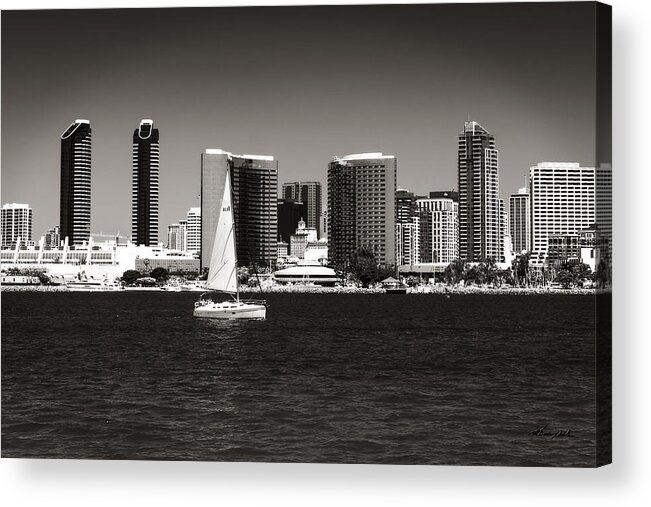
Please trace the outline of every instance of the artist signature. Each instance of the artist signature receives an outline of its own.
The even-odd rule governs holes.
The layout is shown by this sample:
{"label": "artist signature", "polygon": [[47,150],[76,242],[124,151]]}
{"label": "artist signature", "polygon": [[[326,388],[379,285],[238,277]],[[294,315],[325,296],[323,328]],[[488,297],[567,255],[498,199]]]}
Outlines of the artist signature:
{"label": "artist signature", "polygon": [[570,429],[556,430],[556,431],[549,429],[547,423],[545,425],[539,428],[528,433],[529,436],[542,437],[548,437],[552,439],[559,438],[570,438],[574,437]]}

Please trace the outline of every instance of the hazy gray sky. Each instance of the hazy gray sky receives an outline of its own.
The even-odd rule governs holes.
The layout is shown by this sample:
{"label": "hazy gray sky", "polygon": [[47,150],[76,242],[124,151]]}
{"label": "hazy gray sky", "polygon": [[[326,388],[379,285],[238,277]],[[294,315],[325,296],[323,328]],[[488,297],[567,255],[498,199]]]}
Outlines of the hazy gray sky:
{"label": "hazy gray sky", "polygon": [[164,242],[168,225],[184,217],[188,207],[199,205],[200,155],[205,148],[222,148],[235,153],[273,154],[279,162],[279,183],[302,179],[323,181],[325,191],[327,165],[332,156],[374,150],[398,156],[398,186],[420,193],[456,187],[456,137],[469,115],[495,135],[500,157],[500,192],[503,197],[523,186],[530,166],[540,161],[573,161],[595,165],[595,88],[594,3],[566,3],[458,5],[158,9],[63,11],[2,11],[2,202],[28,202],[34,209],[34,239],[59,222],[60,135],[75,118],[90,119],[93,131],[92,198],[92,232],[131,234],[131,136],[142,118],[152,118],[160,133],[160,232]]}

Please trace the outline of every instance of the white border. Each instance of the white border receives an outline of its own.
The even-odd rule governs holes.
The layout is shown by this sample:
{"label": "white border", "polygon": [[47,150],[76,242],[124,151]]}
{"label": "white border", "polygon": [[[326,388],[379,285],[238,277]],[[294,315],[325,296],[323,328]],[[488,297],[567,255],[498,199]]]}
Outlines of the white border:
{"label": "white border", "polygon": [[[540,469],[485,467],[305,465],[234,463],[197,463],[40,460],[0,460],[0,495],[4,505],[88,506],[209,504],[282,506],[291,505],[446,505],[521,506],[588,505],[592,506],[651,505],[650,469],[651,453],[650,404],[651,373],[651,335],[645,313],[650,309],[642,283],[649,285],[648,195],[650,166],[646,118],[649,114],[651,31],[646,0],[613,0],[614,14],[614,162],[615,259],[614,418],[614,464],[601,469]],[[89,7],[178,6],[182,1],[70,1],[0,0],[1,8],[84,8]],[[289,0],[278,2],[257,0],[249,4],[266,5],[311,3]],[[233,5],[245,2],[192,1],[189,5]],[[355,3],[396,3],[359,1]],[[347,3],[329,0],[329,4]]]}

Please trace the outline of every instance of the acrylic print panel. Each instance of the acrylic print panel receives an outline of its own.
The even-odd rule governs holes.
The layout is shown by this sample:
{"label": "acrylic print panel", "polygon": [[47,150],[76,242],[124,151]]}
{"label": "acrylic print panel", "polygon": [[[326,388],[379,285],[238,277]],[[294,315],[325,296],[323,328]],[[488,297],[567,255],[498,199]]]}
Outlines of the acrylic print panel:
{"label": "acrylic print panel", "polygon": [[[610,122],[610,6],[593,2],[561,3],[11,11],[2,12],[2,457],[592,467],[610,463],[610,329],[612,245]],[[221,269],[212,258],[238,264],[236,290],[204,293],[206,276]],[[234,241],[214,240],[224,211],[233,213]],[[213,245],[229,244],[229,251],[213,256]],[[229,177],[232,202],[223,200]]]}

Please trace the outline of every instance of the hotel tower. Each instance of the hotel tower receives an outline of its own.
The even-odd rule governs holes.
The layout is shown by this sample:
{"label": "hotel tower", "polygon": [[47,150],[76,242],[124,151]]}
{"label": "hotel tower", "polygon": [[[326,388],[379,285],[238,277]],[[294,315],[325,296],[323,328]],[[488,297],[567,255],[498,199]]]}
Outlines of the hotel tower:
{"label": "hotel tower", "polygon": [[259,266],[269,266],[275,261],[277,252],[277,226],[278,164],[273,156],[261,155],[237,155],[218,149],[206,149],[201,158],[201,269],[208,268],[221,207],[226,175],[226,168],[230,169],[232,188],[238,264],[245,266],[254,263]]}
{"label": "hotel tower", "polygon": [[78,119],[69,126],[61,136],[61,172],[60,195],[60,234],[62,239],[67,238],[69,245],[78,245],[89,239],[90,235],[91,211],[91,129],[89,120]]}
{"label": "hotel tower", "polygon": [[328,233],[330,262],[335,266],[342,267],[351,260],[356,251],[362,247],[373,252],[378,263],[387,266],[396,265],[396,208],[395,204],[397,169],[397,160],[395,156],[378,153],[363,153],[334,158],[328,165]]}
{"label": "hotel tower", "polygon": [[143,119],[133,134],[132,179],[132,240],[136,245],[154,246],[158,244],[159,224],[159,131],[153,127],[153,121],[149,119]]}

